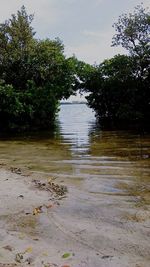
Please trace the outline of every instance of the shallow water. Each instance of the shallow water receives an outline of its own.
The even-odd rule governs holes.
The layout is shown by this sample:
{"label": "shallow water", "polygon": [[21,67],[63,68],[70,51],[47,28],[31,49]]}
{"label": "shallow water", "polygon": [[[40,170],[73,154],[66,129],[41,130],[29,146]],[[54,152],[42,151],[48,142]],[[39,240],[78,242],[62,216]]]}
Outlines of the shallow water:
{"label": "shallow water", "polygon": [[132,195],[140,198],[141,203],[149,204],[150,200],[150,135],[146,134],[142,135],[138,133],[126,131],[101,131],[96,125],[94,114],[85,104],[75,104],[73,105],[61,105],[61,109],[59,114],[57,126],[54,131],[36,135],[27,135],[23,137],[1,138],[0,143],[0,162],[9,164],[11,166],[26,167],[33,171],[44,175],[56,177],[60,181],[64,181],[64,183],[89,194],[89,195],[97,198],[99,194]]}

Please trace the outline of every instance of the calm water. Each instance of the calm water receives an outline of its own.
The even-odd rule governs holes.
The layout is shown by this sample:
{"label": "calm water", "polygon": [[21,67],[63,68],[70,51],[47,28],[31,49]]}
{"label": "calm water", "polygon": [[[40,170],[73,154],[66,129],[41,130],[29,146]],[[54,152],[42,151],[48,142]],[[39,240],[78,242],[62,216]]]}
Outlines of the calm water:
{"label": "calm water", "polygon": [[127,194],[135,196],[139,196],[144,203],[149,203],[150,195],[150,135],[141,135],[137,133],[122,131],[102,131],[96,127],[94,113],[84,104],[76,104],[72,105],[62,105],[59,115],[57,129],[52,133],[45,133],[41,135],[10,138],[4,138],[0,140],[0,162],[9,164],[11,166],[26,167],[33,171],[42,175],[53,176],[67,184],[97,197],[100,194]]}

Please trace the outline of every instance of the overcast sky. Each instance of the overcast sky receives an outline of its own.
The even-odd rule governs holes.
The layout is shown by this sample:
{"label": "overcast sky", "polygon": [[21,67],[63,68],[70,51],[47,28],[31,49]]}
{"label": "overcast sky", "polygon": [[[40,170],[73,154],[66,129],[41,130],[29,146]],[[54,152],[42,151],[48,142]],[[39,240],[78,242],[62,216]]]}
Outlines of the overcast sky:
{"label": "overcast sky", "polygon": [[112,24],[117,20],[119,15],[126,12],[132,12],[135,6],[143,2],[145,7],[150,7],[150,0],[74,0],[0,0],[0,22],[2,22],[10,17],[11,14],[16,12],[24,4],[28,13],[34,13],[35,15],[33,25],[37,33],[36,36],[39,38],[48,38],[53,39],[58,36],[63,42],[65,46],[65,52],[67,56],[74,54],[80,59],[92,64],[96,62],[99,63],[105,59],[111,57],[116,54],[126,52],[119,48],[111,48],[111,40],[115,30],[112,28]]}

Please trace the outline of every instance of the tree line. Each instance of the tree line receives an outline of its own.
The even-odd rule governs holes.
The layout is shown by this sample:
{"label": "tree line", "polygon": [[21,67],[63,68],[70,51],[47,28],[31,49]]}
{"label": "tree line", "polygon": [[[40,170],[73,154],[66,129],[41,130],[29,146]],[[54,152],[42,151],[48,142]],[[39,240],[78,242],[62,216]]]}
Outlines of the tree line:
{"label": "tree line", "polygon": [[112,40],[112,46],[116,46],[120,45],[128,51],[127,55],[117,55],[110,59],[105,60],[100,64],[92,68],[87,78],[82,86],[85,91],[89,92],[89,96],[87,98],[89,106],[95,110],[97,118],[101,125],[105,127],[122,127],[126,128],[132,125],[132,126],[139,125],[146,128],[150,123],[150,14],[142,5],[138,5],[135,9],[133,13],[121,15],[118,20],[113,26],[115,28],[116,32]]}
{"label": "tree line", "polygon": [[107,125],[117,127],[121,124],[126,125],[139,123],[144,126],[148,124],[150,116],[150,13],[141,5],[136,7],[133,13],[121,15],[116,23],[113,25],[116,32],[112,40],[112,45],[116,46],[120,45],[128,51],[127,55],[117,55],[110,59],[105,60],[98,65],[91,65],[79,60],[75,56],[68,58],[64,55],[64,47],[62,43],[59,39],[52,40],[48,39],[42,40],[35,38],[35,33],[32,27],[33,15],[28,15],[24,5],[17,13],[12,15],[10,19],[0,24],[0,130],[9,130],[44,129],[52,127],[59,107],[59,103],[62,98],[67,98],[78,90],[82,92],[88,92],[87,101],[89,106],[96,112],[96,116],[101,125]]}

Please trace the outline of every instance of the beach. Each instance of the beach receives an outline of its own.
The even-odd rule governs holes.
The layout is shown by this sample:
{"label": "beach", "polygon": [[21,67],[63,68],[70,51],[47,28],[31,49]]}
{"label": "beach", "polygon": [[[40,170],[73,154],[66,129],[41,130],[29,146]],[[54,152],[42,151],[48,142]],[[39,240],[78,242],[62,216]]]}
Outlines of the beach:
{"label": "beach", "polygon": [[127,200],[127,196],[120,196],[119,201],[117,196],[111,196],[111,198],[105,195],[101,196],[99,203],[93,205],[94,198],[85,200],[86,196],[82,194],[80,190],[75,189],[70,186],[67,192],[61,195],[54,194],[55,192],[47,190],[46,186],[50,182],[51,177],[43,178],[39,174],[39,177],[28,170],[22,170],[15,168],[8,168],[8,166],[1,166],[0,173],[0,267],[15,266],[27,266],[46,267],[50,266],[89,267],[114,267],[118,266],[127,267],[148,267],[150,260],[149,248],[150,228],[150,213],[148,208],[132,206],[132,197]]}

